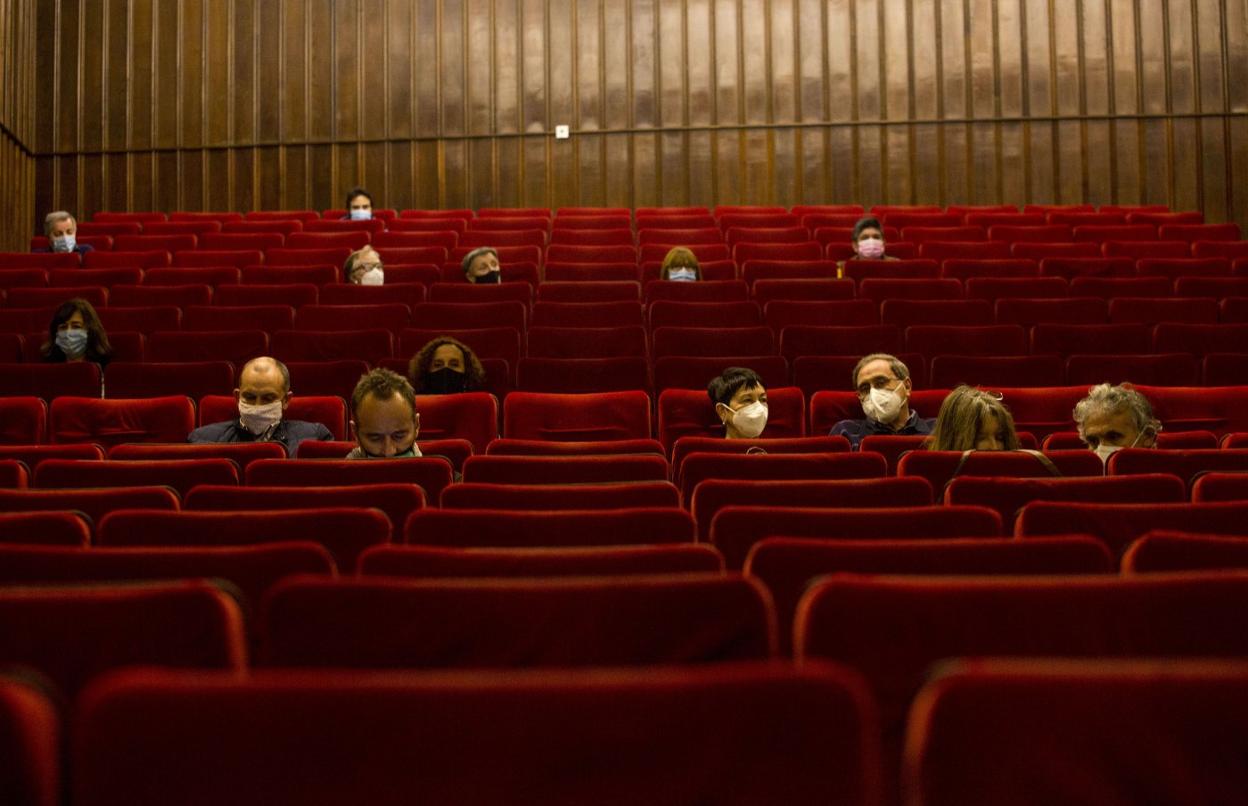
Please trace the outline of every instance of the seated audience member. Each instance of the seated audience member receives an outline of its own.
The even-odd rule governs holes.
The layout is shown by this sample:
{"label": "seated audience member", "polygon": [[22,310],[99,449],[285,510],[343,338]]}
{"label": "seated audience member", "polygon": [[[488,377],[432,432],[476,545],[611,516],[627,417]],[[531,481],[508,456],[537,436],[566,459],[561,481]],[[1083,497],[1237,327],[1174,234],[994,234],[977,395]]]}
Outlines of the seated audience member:
{"label": "seated audience member", "polygon": [[707,389],[708,395],[714,405],[716,413],[725,426],[725,437],[729,439],[753,439],[759,437],[765,428],[768,416],[768,406],[766,390],[759,376],[749,368],[729,367],[719,376],[711,380]]}
{"label": "seated audience member", "polygon": [[352,429],[357,441],[357,447],[347,454],[346,459],[401,458],[421,457],[421,453],[416,441],[419,433],[420,419],[415,406],[415,393],[410,383],[398,373],[382,368],[377,368],[362,376],[352,395]]}
{"label": "seated audience member", "polygon": [[[886,254],[882,227],[878,219],[871,217],[863,217],[854,226],[851,244],[855,255],[849,260],[896,260],[896,258]],[[840,261],[838,265],[838,276],[843,276],[844,265],[845,261]]]}
{"label": "seated audience member", "polygon": [[192,443],[278,442],[283,445],[289,457],[295,456],[299,444],[306,440],[333,440],[332,434],[324,424],[285,419],[283,415],[292,397],[288,368],[282,362],[270,357],[258,357],[246,363],[239,376],[239,387],[233,391],[238,408],[237,419],[202,426],[191,432],[187,440]]}
{"label": "seated audience member", "polygon": [[1081,439],[1105,461],[1115,452],[1125,447],[1155,448],[1157,435],[1162,428],[1161,423],[1155,418],[1150,404],[1144,396],[1128,384],[1117,386],[1106,383],[1089,388],[1089,394],[1077,404],[1073,412],[1073,417]]}
{"label": "seated audience member", "polygon": [[48,327],[48,340],[41,347],[42,361],[49,363],[60,363],[90,361],[104,369],[111,359],[112,349],[97,312],[87,300],[80,298],[73,298],[61,304],[53,314]]}
{"label": "seated audience member", "polygon": [[74,217],[66,211],[58,211],[47,214],[44,221],[44,232],[49,241],[49,246],[36,248],[31,251],[40,253],[61,252],[75,252],[79,254],[84,254],[93,250],[92,246],[85,244],[77,244],[76,239],[77,226]]}
{"label": "seated audience member", "polygon": [[491,247],[479,247],[466,254],[462,260],[461,266],[467,281],[476,284],[496,284],[501,282],[501,269],[497,251]]}
{"label": "seated audience member", "polygon": [[910,410],[909,403],[912,386],[908,366],[890,354],[876,353],[863,357],[853,369],[853,382],[867,419],[855,420],[842,420],[834,425],[829,434],[845,436],[856,450],[864,437],[871,435],[925,435],[931,433],[936,421],[932,418],[920,418],[917,412]]}
{"label": "seated audience member", "polygon": [[956,451],[983,450],[989,451],[1018,450],[1020,445],[1011,413],[999,397],[979,389],[963,385],[956,388],[946,397],[939,411],[935,427],[925,445],[928,450]]}
{"label": "seated audience member", "polygon": [[373,202],[371,195],[364,189],[359,186],[349,191],[346,197],[346,205],[347,213],[342,220],[368,220],[372,218]]}
{"label": "seated audience member", "polygon": [[485,385],[485,373],[482,364],[470,347],[450,336],[443,336],[431,340],[422,347],[409,363],[408,375],[416,394],[449,394],[480,390]]}
{"label": "seated audience member", "polygon": [[370,246],[366,246],[350,254],[344,264],[344,275],[348,283],[360,285],[384,285],[384,265],[378,252]]}
{"label": "seated audience member", "polygon": [[684,247],[674,247],[666,255],[661,265],[660,274],[660,280],[685,281],[698,281],[702,279],[699,263],[692,251]]}

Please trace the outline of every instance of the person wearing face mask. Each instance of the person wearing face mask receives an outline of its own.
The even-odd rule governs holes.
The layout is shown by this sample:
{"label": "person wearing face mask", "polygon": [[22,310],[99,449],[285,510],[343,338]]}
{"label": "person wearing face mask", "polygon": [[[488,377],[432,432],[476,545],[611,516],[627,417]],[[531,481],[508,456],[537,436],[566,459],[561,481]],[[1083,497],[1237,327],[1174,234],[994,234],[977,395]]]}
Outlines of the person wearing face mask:
{"label": "person wearing face mask", "polygon": [[422,455],[416,441],[419,434],[420,418],[415,406],[415,392],[411,384],[399,374],[383,368],[377,368],[362,376],[353,393],[351,427],[358,444],[345,458],[349,459],[416,458]]}
{"label": "person wearing face mask", "polygon": [[384,266],[380,256],[371,246],[366,246],[349,255],[344,264],[344,275],[349,283],[359,285],[379,286],[384,284]]}
{"label": "person wearing face mask", "polygon": [[660,280],[692,282],[701,280],[700,267],[696,257],[690,249],[683,247],[674,247],[666,255],[661,265],[660,272]]}
{"label": "person wearing face mask", "polygon": [[190,443],[278,442],[283,445],[289,457],[295,457],[298,445],[305,440],[333,440],[332,434],[324,424],[285,419],[284,414],[292,397],[289,370],[282,362],[270,357],[258,357],[245,364],[239,376],[239,386],[233,391],[239,412],[236,419],[203,426],[192,431],[187,438]]}
{"label": "person wearing face mask", "polygon": [[76,221],[72,215],[65,211],[58,211],[47,214],[44,221],[44,232],[49,241],[48,247],[38,247],[31,250],[36,253],[73,252],[81,255],[94,250],[91,245],[77,243],[76,235],[77,231]]}
{"label": "person wearing face mask", "polygon": [[853,369],[853,382],[865,415],[866,419],[848,419],[837,422],[830,431],[831,436],[842,435],[849,440],[853,449],[857,450],[863,438],[872,435],[926,435],[932,433],[936,420],[922,418],[908,406],[913,384],[907,366],[893,355],[881,353],[864,356]]}
{"label": "person wearing face mask", "polygon": [[[881,260],[889,261],[898,259],[886,254],[882,227],[878,219],[871,217],[864,217],[855,224],[851,244],[855,255],[850,260],[860,261]],[[838,266],[838,277],[844,277],[845,261],[839,261]]]}
{"label": "person wearing face mask", "polygon": [[346,197],[346,214],[342,220],[370,220],[373,216],[373,200],[370,194],[360,186],[349,191]]}
{"label": "person wearing face mask", "polygon": [[1162,429],[1160,421],[1155,418],[1150,404],[1144,396],[1128,384],[1116,385],[1105,383],[1090,388],[1087,396],[1074,407],[1073,416],[1080,438],[1106,462],[1113,453],[1124,448],[1152,448],[1156,446],[1157,435]]}
{"label": "person wearing face mask", "polygon": [[957,451],[987,450],[992,451],[1019,450],[1020,445],[1011,413],[998,395],[964,385],[953,390],[943,402],[930,437],[923,447],[930,450]]}
{"label": "person wearing face mask", "polygon": [[416,394],[450,394],[481,390],[485,384],[485,373],[482,364],[470,347],[452,337],[444,336],[429,340],[409,362],[408,375]]}
{"label": "person wearing face mask", "polygon": [[462,260],[461,265],[465,278],[469,283],[480,284],[496,284],[501,282],[501,268],[497,251],[491,247],[479,247],[466,254]]}
{"label": "person wearing face mask", "polygon": [[767,424],[768,406],[766,390],[758,374],[748,368],[729,367],[719,376],[711,380],[707,389],[708,395],[714,406],[716,414],[724,426],[726,439],[754,439],[760,437]]}
{"label": "person wearing face mask", "polygon": [[48,340],[41,346],[42,361],[49,363],[69,363],[87,361],[97,364],[102,371],[112,358],[112,348],[98,315],[90,302],[81,298],[75,298],[62,303],[53,314],[48,327]]}

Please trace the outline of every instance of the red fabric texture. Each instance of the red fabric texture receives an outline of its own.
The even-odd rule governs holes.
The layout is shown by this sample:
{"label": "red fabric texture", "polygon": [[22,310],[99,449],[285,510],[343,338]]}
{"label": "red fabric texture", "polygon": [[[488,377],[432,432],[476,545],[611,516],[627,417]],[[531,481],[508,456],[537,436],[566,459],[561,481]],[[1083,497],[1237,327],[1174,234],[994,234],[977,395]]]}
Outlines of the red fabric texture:
{"label": "red fabric texture", "polygon": [[409,544],[465,548],[470,547],[517,548],[530,547],[569,547],[682,543],[694,541],[694,524],[688,513],[678,509],[665,508],[542,511],[425,509],[412,514],[405,527],[404,542]]}

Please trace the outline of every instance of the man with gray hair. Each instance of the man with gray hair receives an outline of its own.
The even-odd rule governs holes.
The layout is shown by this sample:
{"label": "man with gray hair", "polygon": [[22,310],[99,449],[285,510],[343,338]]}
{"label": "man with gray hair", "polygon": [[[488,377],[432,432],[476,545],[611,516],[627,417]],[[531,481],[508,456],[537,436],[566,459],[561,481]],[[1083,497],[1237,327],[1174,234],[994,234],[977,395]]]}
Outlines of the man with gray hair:
{"label": "man with gray hair", "polygon": [[258,357],[246,363],[239,375],[239,386],[233,391],[238,408],[238,418],[200,427],[189,434],[188,441],[194,443],[278,442],[284,446],[289,457],[295,457],[299,443],[305,440],[332,440],[332,434],[324,424],[284,419],[284,413],[292,397],[289,370],[281,361],[268,357]]}
{"label": "man with gray hair", "polygon": [[1090,388],[1088,395],[1074,407],[1073,417],[1081,439],[1105,461],[1115,452],[1125,447],[1155,447],[1157,434],[1162,428],[1161,423],[1154,417],[1152,408],[1147,399],[1129,384],[1115,385],[1105,383]]}
{"label": "man with gray hair", "polygon": [[830,435],[842,435],[848,438],[853,449],[857,450],[863,438],[870,435],[926,435],[931,433],[935,424],[935,418],[921,418],[909,406],[912,383],[907,365],[894,356],[882,352],[864,356],[853,369],[852,380],[867,419],[841,420],[832,427]]}
{"label": "man with gray hair", "polygon": [[48,247],[33,248],[32,252],[47,253],[51,252],[84,254],[93,250],[92,246],[85,244],[78,244],[76,238],[77,226],[76,221],[70,213],[65,211],[57,211],[48,214],[44,221],[44,232],[49,241]]}
{"label": "man with gray hair", "polygon": [[464,256],[461,265],[466,281],[476,284],[498,284],[501,280],[501,271],[498,253],[494,248],[486,246],[474,249]]}

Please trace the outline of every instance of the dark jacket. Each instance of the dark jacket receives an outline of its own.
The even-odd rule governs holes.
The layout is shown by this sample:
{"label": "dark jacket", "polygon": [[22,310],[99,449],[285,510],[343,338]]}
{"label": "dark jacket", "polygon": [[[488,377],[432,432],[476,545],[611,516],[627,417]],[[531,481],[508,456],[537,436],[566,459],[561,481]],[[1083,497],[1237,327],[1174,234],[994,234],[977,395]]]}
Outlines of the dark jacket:
{"label": "dark jacket", "polygon": [[893,430],[890,426],[868,418],[857,420],[843,420],[835,424],[829,434],[833,436],[842,435],[849,439],[852,449],[857,450],[863,437],[874,435],[926,435],[932,433],[936,421],[935,418],[920,418],[916,411],[912,410],[906,423],[899,429]]}
{"label": "dark jacket", "polygon": [[[319,423],[283,419],[277,425],[268,441],[281,443],[285,446],[288,457],[295,457],[298,444],[305,440],[332,440],[333,436],[327,427]],[[237,443],[258,441],[257,437],[242,426],[238,419],[203,426],[192,431],[188,436],[188,443]]]}

